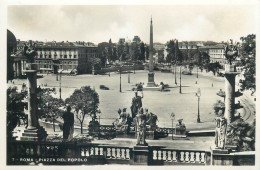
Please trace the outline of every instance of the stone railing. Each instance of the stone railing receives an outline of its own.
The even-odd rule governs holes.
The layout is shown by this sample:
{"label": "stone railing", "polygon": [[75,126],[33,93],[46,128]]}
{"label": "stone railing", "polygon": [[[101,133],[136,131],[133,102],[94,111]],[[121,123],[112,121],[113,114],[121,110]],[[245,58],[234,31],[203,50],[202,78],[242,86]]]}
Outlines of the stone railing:
{"label": "stone railing", "polygon": [[98,158],[104,161],[100,162],[101,163],[121,163],[130,164],[130,160],[132,159],[132,148],[125,147],[121,147],[103,146],[80,146],[80,155],[81,157],[90,159],[91,158]]}
{"label": "stone railing", "polygon": [[[93,143],[89,143],[81,144],[77,143],[51,142],[46,142],[42,143],[29,141],[14,141],[7,144],[7,165],[18,165],[38,164],[40,163],[48,165],[54,164],[55,165],[71,165],[92,164],[96,165],[103,164],[123,164],[136,165],[136,152],[133,147],[110,146]],[[223,154],[212,154],[210,150],[196,150],[163,148],[158,146],[149,146],[146,154],[148,159],[137,160],[142,161],[148,165],[220,165],[255,165],[255,152],[247,152]]]}
{"label": "stone railing", "polygon": [[179,165],[177,164],[192,165],[194,164],[199,165],[209,165],[210,163],[210,155],[211,155],[210,151],[192,150],[183,150],[173,149],[157,148],[153,148],[152,153],[153,151],[153,163],[158,165],[169,165],[173,164]]}

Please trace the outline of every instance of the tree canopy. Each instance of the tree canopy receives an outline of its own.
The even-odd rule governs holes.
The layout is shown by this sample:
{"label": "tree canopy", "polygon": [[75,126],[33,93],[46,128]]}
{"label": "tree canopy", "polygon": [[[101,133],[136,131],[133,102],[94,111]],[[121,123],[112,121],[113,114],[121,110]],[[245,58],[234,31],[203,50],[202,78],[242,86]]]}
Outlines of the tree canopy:
{"label": "tree canopy", "polygon": [[245,90],[252,90],[253,94],[255,92],[256,88],[255,80],[256,78],[256,73],[255,69],[256,65],[255,64],[256,46],[256,36],[255,34],[251,34],[245,37],[241,37],[242,43],[240,51],[241,65],[243,66],[244,74],[244,79],[240,80],[240,86],[242,91]]}
{"label": "tree canopy", "polygon": [[68,104],[75,110],[77,119],[80,121],[81,127],[81,133],[83,133],[83,122],[86,115],[92,115],[92,119],[94,116],[94,120],[96,118],[96,114],[98,110],[99,102],[99,97],[96,91],[92,89],[88,86],[84,86],[79,89],[76,89],[70,97],[65,100],[65,103]]}

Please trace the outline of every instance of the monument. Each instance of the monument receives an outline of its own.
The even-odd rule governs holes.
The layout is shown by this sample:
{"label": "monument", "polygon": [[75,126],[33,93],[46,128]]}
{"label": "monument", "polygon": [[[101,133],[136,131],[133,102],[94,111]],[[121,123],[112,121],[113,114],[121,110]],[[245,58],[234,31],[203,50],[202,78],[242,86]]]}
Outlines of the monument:
{"label": "monument", "polygon": [[24,141],[41,141],[46,139],[46,133],[44,129],[40,126],[39,127],[37,112],[38,111],[37,104],[37,76],[37,66],[34,62],[34,59],[36,55],[35,47],[35,43],[33,46],[31,41],[29,47],[25,44],[24,48],[23,53],[26,57],[27,60],[25,74],[26,72],[27,77],[28,87],[28,126],[27,128],[22,135],[20,139]]}
{"label": "monument", "polygon": [[138,111],[138,113],[134,119],[135,125],[137,142],[133,149],[133,158],[134,164],[143,164],[147,165],[150,161],[149,160],[151,157],[151,155],[149,155],[149,147],[145,140],[146,136],[146,114],[142,113],[144,112],[142,106]]}
{"label": "monument", "polygon": [[153,57],[153,26],[152,19],[151,17],[150,28],[150,39],[149,56],[149,69],[148,78],[148,82],[143,88],[143,90],[160,90],[160,88],[155,84],[154,79]]}
{"label": "monument", "polygon": [[238,55],[238,50],[236,46],[232,44],[234,43],[232,41],[231,39],[231,43],[226,46],[225,49],[225,56],[228,62],[229,63],[225,64],[225,74],[224,72],[225,80],[225,113],[224,115],[227,120],[228,124],[232,122],[234,120],[235,102],[235,77],[240,73],[236,72],[236,69],[235,64],[234,66],[232,62]]}
{"label": "monument", "polygon": [[186,127],[184,123],[182,123],[183,119],[179,119],[178,122],[178,124],[176,124],[175,133],[173,136],[173,139],[177,139],[186,138],[187,137],[186,132]]}
{"label": "monument", "polygon": [[140,96],[138,95],[138,91],[135,92],[135,97],[132,98],[132,102],[131,109],[132,118],[136,118],[134,117],[136,116],[138,111],[142,106],[142,104],[143,92],[141,91],[142,96]]}
{"label": "monument", "polygon": [[[227,60],[227,64],[225,64],[225,74],[224,72],[225,80],[225,109],[224,116],[221,109],[218,114],[218,116],[216,119],[216,124],[215,143],[215,147],[212,148],[213,154],[227,154],[232,150],[236,150],[236,144],[232,142],[232,140],[233,139],[228,139],[227,131],[228,127],[234,120],[235,116],[234,117],[235,111],[235,94],[236,96],[235,87],[235,78],[237,74],[239,74],[236,70],[236,68],[233,62],[238,55],[238,50],[237,46],[233,44],[232,39],[231,42],[226,45],[225,50],[225,56]],[[231,141],[231,142],[227,142],[227,141]],[[214,155],[212,156],[216,156],[218,155]]]}

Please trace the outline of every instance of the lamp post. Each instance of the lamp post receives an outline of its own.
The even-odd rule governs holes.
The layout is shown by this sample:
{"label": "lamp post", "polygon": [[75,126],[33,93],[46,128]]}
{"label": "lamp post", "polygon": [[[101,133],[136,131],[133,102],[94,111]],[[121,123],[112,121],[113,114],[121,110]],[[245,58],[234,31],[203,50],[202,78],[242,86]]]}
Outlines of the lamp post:
{"label": "lamp post", "polygon": [[[176,69],[177,57],[177,53],[176,52],[178,48],[175,48],[175,84],[177,85],[176,73]],[[178,41],[176,39],[173,41]],[[176,46],[176,43],[175,44]]]}
{"label": "lamp post", "polygon": [[172,120],[172,141],[173,139],[173,122],[175,118],[175,114],[174,113],[170,113],[172,114],[170,115]]}
{"label": "lamp post", "polygon": [[198,88],[198,90],[196,94],[196,95],[198,98],[198,110],[197,123],[200,123],[200,115],[199,104],[201,93],[200,88]]}
{"label": "lamp post", "polygon": [[60,81],[58,79],[59,74],[58,76],[59,73],[57,71],[56,80],[56,81]]}
{"label": "lamp post", "polygon": [[180,84],[179,88],[180,87],[179,91],[180,95],[182,93],[181,84],[181,64],[180,67]]}
{"label": "lamp post", "polygon": [[198,78],[198,64],[197,66],[197,80]]}
{"label": "lamp post", "polygon": [[110,68],[108,68],[109,72],[109,78],[110,76]]}
{"label": "lamp post", "polygon": [[61,70],[60,75],[59,87],[60,95],[60,100],[61,98],[61,75],[62,71]]}
{"label": "lamp post", "polygon": [[121,85],[121,65],[119,70],[120,74],[120,94],[122,92]]}

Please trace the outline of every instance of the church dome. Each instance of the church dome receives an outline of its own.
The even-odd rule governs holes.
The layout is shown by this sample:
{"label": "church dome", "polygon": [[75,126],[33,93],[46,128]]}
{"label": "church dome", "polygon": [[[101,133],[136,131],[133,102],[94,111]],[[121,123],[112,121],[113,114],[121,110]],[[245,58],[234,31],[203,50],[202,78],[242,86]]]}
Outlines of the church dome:
{"label": "church dome", "polygon": [[7,48],[9,52],[16,51],[17,45],[17,43],[16,38],[12,32],[7,29]]}

